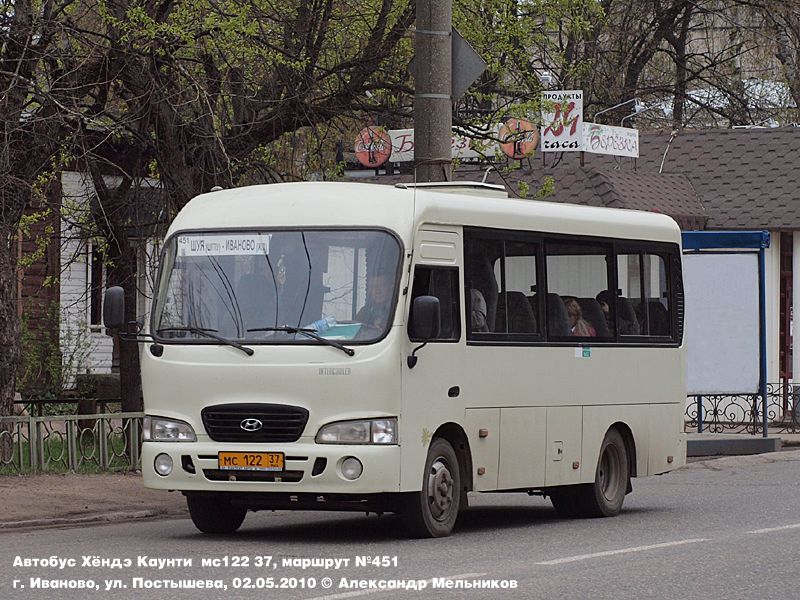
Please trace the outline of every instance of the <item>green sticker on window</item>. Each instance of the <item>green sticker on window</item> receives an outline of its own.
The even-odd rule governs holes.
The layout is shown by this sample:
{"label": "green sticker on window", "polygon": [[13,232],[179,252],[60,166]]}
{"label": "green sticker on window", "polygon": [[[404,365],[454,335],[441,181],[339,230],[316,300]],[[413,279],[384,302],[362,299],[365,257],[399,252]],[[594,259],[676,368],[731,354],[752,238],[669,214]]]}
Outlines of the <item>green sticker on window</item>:
{"label": "green sticker on window", "polygon": [[590,358],[591,354],[591,349],[588,347],[584,347],[582,350],[582,357],[585,358]]}

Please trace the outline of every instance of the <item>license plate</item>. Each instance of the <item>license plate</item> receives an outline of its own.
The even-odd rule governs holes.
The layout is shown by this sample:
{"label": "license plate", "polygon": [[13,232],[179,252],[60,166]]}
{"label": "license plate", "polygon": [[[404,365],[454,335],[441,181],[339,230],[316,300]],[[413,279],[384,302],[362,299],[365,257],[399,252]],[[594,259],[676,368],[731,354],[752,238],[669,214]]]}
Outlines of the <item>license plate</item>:
{"label": "license plate", "polygon": [[264,471],[282,471],[284,468],[284,453],[256,452],[219,452],[218,457],[218,463],[219,469]]}

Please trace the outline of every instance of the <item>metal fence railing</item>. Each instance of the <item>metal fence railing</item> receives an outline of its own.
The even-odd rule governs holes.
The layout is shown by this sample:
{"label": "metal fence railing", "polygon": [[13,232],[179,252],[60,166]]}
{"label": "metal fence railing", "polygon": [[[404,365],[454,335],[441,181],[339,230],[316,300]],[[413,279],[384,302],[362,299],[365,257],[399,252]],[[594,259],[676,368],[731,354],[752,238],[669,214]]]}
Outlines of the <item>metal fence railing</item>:
{"label": "metal fence railing", "polygon": [[0,473],[47,472],[64,472],[68,471],[89,472],[139,470],[141,466],[141,423],[144,413],[108,413],[92,415],[43,416],[39,417],[0,417]]}
{"label": "metal fence railing", "polygon": [[715,433],[743,433],[756,435],[765,433],[763,423],[767,423],[768,433],[800,433],[800,386],[790,384],[775,383],[767,385],[766,420],[764,418],[763,400],[759,394],[731,394],[692,396],[688,397],[685,412],[685,424],[687,431]]}
{"label": "metal fence railing", "polygon": [[[0,417],[0,474],[35,472],[94,472],[141,470],[141,437],[143,412],[87,415]],[[762,398],[757,394],[719,395],[690,396],[687,400],[685,415],[685,430],[715,433],[743,433],[755,435],[763,433],[763,417]],[[788,384],[767,384],[767,421],[769,433],[800,433],[800,387]]]}

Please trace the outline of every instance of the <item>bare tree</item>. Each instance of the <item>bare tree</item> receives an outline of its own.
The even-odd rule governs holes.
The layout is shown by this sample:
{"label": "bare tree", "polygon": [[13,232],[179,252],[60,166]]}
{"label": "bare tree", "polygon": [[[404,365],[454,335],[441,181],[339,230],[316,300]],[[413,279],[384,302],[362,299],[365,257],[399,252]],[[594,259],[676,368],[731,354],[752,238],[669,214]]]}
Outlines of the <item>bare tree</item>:
{"label": "bare tree", "polygon": [[[60,96],[63,107],[73,117],[77,162],[91,173],[93,232],[105,240],[109,284],[120,284],[126,289],[126,320],[136,318],[136,248],[130,238],[127,208],[135,198],[135,189],[146,176],[157,176],[167,202],[165,221],[175,214],[190,198],[217,185],[232,187],[243,181],[256,182],[266,155],[272,155],[299,129],[316,127],[360,110],[367,90],[378,90],[399,80],[395,71],[384,65],[404,38],[413,19],[413,1],[373,0],[355,5],[324,0],[288,2],[277,8],[265,0],[222,4],[211,1],[186,4],[165,0],[140,4],[134,12],[126,0],[109,0],[102,11],[90,4],[64,27],[69,39],[58,62],[73,74]],[[119,348],[123,410],[139,409],[138,351],[134,345],[122,344]],[[267,179],[280,177],[273,169]]]}
{"label": "bare tree", "polygon": [[[47,183],[47,177],[68,161],[89,173],[94,188],[89,207],[93,225],[86,232],[104,239],[110,282],[125,286],[129,320],[135,320],[136,248],[130,234],[129,209],[143,180],[158,179],[165,198],[164,223],[192,197],[213,187],[301,177],[305,166],[332,161],[334,142],[371,117],[402,126],[410,115],[413,84],[405,67],[411,55],[410,31],[415,3],[405,0],[365,0],[355,3],[326,0],[289,0],[277,6],[269,0],[177,2],[173,0],[78,2],[71,0],[0,0],[0,119],[3,134],[0,161],[0,415],[9,413],[18,358],[14,254],[11,244],[26,204]],[[755,123],[769,112],[753,104],[745,81],[770,52],[797,104],[800,94],[798,1],[748,0],[556,0],[532,3],[515,0],[465,0],[455,6],[454,22],[490,66],[457,107],[456,122],[485,136],[475,125],[496,122],[508,115],[536,115],[543,72],[551,73],[560,87],[583,87],[587,114],[639,96],[673,106],[668,126]],[[122,386],[125,409],[138,409],[139,387],[136,348],[121,346]],[[606,117],[616,123],[624,111]]]}
{"label": "bare tree", "polygon": [[41,68],[52,56],[53,43],[65,10],[72,3],[66,0],[37,2],[29,0],[4,0],[0,5],[0,153],[0,415],[8,415],[12,411],[16,375],[20,359],[19,338],[19,321],[16,308],[17,270],[14,242],[22,215],[31,199],[44,193],[54,166],[58,161],[60,140],[63,136],[60,108],[46,92],[46,83],[41,78]]}
{"label": "bare tree", "polygon": [[783,75],[791,93],[795,109],[795,119],[800,121],[800,3],[795,0],[788,1],[769,1],[758,5],[758,9],[764,17],[769,32],[774,36],[775,44],[775,55],[783,68]]}

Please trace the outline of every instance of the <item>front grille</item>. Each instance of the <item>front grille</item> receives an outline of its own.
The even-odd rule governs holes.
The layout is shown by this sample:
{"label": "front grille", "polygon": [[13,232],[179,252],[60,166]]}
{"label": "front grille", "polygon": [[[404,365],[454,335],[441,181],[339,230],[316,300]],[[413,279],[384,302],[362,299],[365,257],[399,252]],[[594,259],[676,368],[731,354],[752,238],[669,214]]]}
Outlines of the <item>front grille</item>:
{"label": "front grille", "polygon": [[[298,440],[304,429],[308,419],[308,410],[299,407],[271,404],[225,404],[203,408],[201,415],[206,431],[212,440],[222,442],[294,442]],[[254,431],[248,431],[242,428],[242,421],[255,419],[261,423],[261,427]]]}
{"label": "front grille", "polygon": [[233,481],[256,482],[276,482],[293,483],[300,482],[303,477],[303,471],[264,472],[252,471],[224,470],[212,469],[204,469],[203,473],[206,478],[211,481]]}

